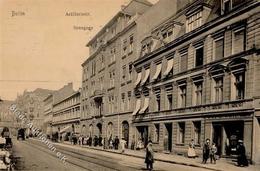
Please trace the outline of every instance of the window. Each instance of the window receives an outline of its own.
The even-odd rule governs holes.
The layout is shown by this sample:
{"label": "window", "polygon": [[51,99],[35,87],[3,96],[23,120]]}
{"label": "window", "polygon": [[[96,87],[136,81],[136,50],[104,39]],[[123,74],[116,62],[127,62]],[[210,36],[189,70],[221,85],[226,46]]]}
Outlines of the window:
{"label": "window", "polygon": [[195,67],[202,66],[203,64],[203,59],[204,53],[203,48],[204,50],[203,45],[202,47],[196,48],[196,52],[195,55],[196,53],[195,62]]}
{"label": "window", "polygon": [[224,56],[224,37],[221,37],[215,40],[214,41],[213,50],[214,48],[214,52],[213,56],[214,54],[214,59],[217,60],[222,59]]}
{"label": "window", "polygon": [[121,96],[121,111],[124,112],[125,110],[125,93],[122,93]]}
{"label": "window", "polygon": [[194,140],[195,144],[200,145],[201,133],[201,122],[199,121],[195,121],[193,122],[194,130]]}
{"label": "window", "polygon": [[155,124],[154,127],[155,125],[154,129],[155,128],[154,138],[154,142],[159,143],[159,136],[160,128],[160,124]]}
{"label": "window", "polygon": [[127,39],[124,39],[123,44],[123,56],[125,57],[127,54]]}
{"label": "window", "polygon": [[241,52],[245,50],[245,32],[244,28],[238,30],[235,30],[233,33],[232,51],[234,55],[235,54]]}
{"label": "window", "polygon": [[216,103],[224,101],[223,100],[223,77],[219,77],[221,78],[215,78],[214,80],[215,84],[214,85],[215,97],[215,101]]}
{"label": "window", "polygon": [[156,101],[157,107],[157,111],[160,111],[161,109],[161,103],[160,94],[159,94],[157,95],[156,96]]}
{"label": "window", "polygon": [[186,21],[186,32],[189,32],[201,26],[202,24],[202,11],[200,11],[188,17]]}
{"label": "window", "polygon": [[170,29],[169,29],[163,32],[162,34],[163,40],[166,40],[164,41],[169,42],[173,40],[173,35],[174,37],[173,32],[173,28],[172,28]]}
{"label": "window", "polygon": [[167,96],[168,106],[168,110],[171,110],[173,107],[173,99],[172,94],[168,94]]}
{"label": "window", "polygon": [[116,49],[114,48],[112,48],[110,52],[111,53],[111,57],[110,60],[111,58],[110,63],[113,63],[116,59]]}
{"label": "window", "polygon": [[231,0],[223,0],[222,4],[223,2],[222,6],[223,14],[227,14],[231,9],[232,8],[231,5]]}
{"label": "window", "polygon": [[115,77],[115,71],[114,70],[110,72],[109,71],[110,81],[110,87],[114,87]]}
{"label": "window", "polygon": [[132,53],[133,52],[133,48],[134,36],[132,34],[129,39],[130,43],[129,41],[129,53]]}
{"label": "window", "polygon": [[235,80],[236,94],[236,98],[237,100],[242,99],[244,99],[245,85],[245,73],[240,73],[235,75]]}
{"label": "window", "polygon": [[197,82],[195,82],[194,85],[194,98],[195,96],[194,101],[194,105],[201,105],[202,103],[202,90],[203,82],[201,81]]}
{"label": "window", "polygon": [[179,86],[179,101],[178,106],[181,107],[185,107],[186,105],[186,85],[183,85]]}
{"label": "window", "polygon": [[127,110],[130,110],[131,108],[131,91],[128,91],[127,105]]}
{"label": "window", "polygon": [[124,81],[126,77],[126,67],[125,64],[122,68],[122,77]]}
{"label": "window", "polygon": [[101,66],[103,69],[104,65],[104,56],[102,54],[100,61],[101,59]]}
{"label": "window", "polygon": [[187,70],[188,58],[188,53],[187,52],[182,54],[181,53],[180,60],[180,72],[183,72]]}
{"label": "window", "polygon": [[179,122],[178,125],[178,142],[182,144],[184,144],[185,140],[185,122]]}
{"label": "window", "polygon": [[132,80],[132,63],[129,63],[128,68],[129,74],[128,75],[128,79],[129,81]]}

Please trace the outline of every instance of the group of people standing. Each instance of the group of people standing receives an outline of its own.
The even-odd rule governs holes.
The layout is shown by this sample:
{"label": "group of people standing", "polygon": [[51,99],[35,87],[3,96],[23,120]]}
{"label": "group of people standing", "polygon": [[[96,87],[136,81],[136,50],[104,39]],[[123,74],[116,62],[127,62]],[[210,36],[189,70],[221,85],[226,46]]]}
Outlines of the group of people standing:
{"label": "group of people standing", "polygon": [[[205,143],[203,146],[203,151],[202,155],[203,161],[202,159],[202,164],[206,164],[208,159],[210,158],[210,163],[212,163],[216,164],[217,156],[217,154],[218,150],[216,145],[213,141],[211,145],[210,143],[210,139],[206,139]],[[246,152],[245,147],[242,140],[238,140],[237,151],[237,165],[240,166],[248,166],[248,161],[246,157]],[[192,138],[190,145],[189,143],[188,153],[188,157],[190,158],[194,158],[197,156],[195,150],[195,144],[193,139]]]}

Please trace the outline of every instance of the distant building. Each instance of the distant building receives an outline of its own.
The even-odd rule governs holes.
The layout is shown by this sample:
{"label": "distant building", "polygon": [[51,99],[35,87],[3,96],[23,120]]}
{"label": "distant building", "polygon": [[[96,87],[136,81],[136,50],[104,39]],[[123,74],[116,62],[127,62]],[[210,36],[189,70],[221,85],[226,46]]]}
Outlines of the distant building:
{"label": "distant building", "polygon": [[24,93],[16,98],[15,103],[17,105],[17,109],[26,116],[28,120],[32,122],[34,126],[41,130],[43,129],[44,113],[44,104],[43,100],[52,92],[54,92],[51,90],[50,90],[38,88],[36,90],[32,91],[24,91]]}
{"label": "distant building", "polygon": [[133,0],[127,5],[122,7],[122,8],[95,36],[87,45],[90,51],[90,55],[82,65],[83,73],[82,81],[81,122],[82,129],[85,135],[93,136],[94,135],[106,137],[113,137],[118,136],[121,138],[125,138],[128,144],[132,140],[133,131],[130,126],[132,118],[133,102],[133,85],[132,76],[133,70],[132,65],[133,61],[137,59],[138,55],[136,49],[138,40],[136,22],[142,14],[146,12],[152,5],[152,4],[145,0]]}
{"label": "distant building", "polygon": [[[181,154],[186,154],[189,143],[194,139],[197,153],[201,154],[204,141],[208,138],[217,145],[218,153],[221,157],[228,157],[236,154],[236,148],[238,140],[243,140],[245,145],[248,159],[256,163],[260,162],[260,141],[259,88],[260,75],[258,73],[260,69],[259,57],[260,37],[259,33],[260,9],[259,1],[253,0],[220,0],[216,1],[196,0],[190,1],[176,0],[172,10],[174,14],[149,30],[151,35],[145,35],[141,41],[139,59],[134,62],[134,89],[135,103],[133,115],[133,125],[136,129],[136,135],[146,143],[149,139],[153,141],[157,150]],[[140,18],[140,25],[145,25],[145,18]],[[153,15],[163,15],[163,12],[153,13]],[[149,23],[154,17],[150,15]]]}
{"label": "distant building", "polygon": [[73,89],[73,84],[71,83],[67,83],[69,84],[65,85],[61,88],[55,91],[54,91],[47,96],[44,100],[44,128],[43,130],[46,135],[51,136],[53,132],[54,130],[55,132],[55,128],[53,129],[52,130],[53,122],[53,114],[54,104],[55,104],[63,100],[71,95],[75,93],[75,92]]}
{"label": "distant building", "polygon": [[63,138],[63,140],[69,140],[70,137],[72,133],[80,133],[81,131],[79,124],[80,124],[80,102],[81,100],[80,91],[77,91],[59,101],[53,104],[53,108],[52,113],[53,111],[52,126],[52,132],[58,132]]}

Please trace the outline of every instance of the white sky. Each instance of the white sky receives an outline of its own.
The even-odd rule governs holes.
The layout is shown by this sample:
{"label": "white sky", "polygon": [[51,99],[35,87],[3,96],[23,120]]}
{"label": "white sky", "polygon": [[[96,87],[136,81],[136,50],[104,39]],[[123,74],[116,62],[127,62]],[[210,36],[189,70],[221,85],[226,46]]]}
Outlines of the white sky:
{"label": "white sky", "polygon": [[[81,84],[81,64],[88,56],[88,49],[85,45],[96,32],[114,15],[119,11],[122,5],[128,3],[130,0],[38,0],[0,0],[0,98],[7,100],[14,100],[19,92],[20,95],[26,89],[31,91],[37,88],[58,89],[69,82],[73,82],[74,89],[78,89]],[[90,12],[90,16],[73,17],[65,16],[66,12]],[[92,31],[75,30],[72,26],[91,26],[95,29]],[[25,15],[12,17],[12,11],[19,12],[24,12]],[[149,0],[154,3],[159,0]]]}

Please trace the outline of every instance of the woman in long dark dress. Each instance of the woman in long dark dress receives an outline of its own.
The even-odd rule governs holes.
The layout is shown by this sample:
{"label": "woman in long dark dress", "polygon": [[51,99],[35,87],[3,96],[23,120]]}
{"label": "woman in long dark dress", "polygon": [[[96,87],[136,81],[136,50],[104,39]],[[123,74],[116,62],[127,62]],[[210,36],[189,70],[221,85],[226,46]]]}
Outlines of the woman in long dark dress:
{"label": "woman in long dark dress", "polygon": [[240,140],[237,142],[239,143],[237,149],[237,155],[238,153],[237,162],[238,166],[248,166],[248,161],[246,157],[246,152],[244,144],[243,146],[243,142],[244,141]]}
{"label": "woman in long dark dress", "polygon": [[145,160],[146,166],[148,170],[153,170],[154,157],[154,153],[152,147],[152,142],[149,142],[146,148],[146,155]]}

